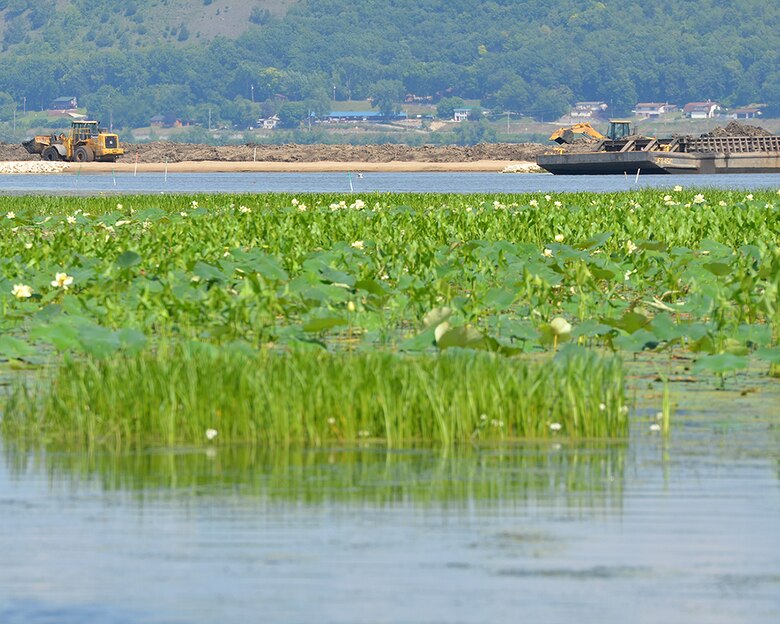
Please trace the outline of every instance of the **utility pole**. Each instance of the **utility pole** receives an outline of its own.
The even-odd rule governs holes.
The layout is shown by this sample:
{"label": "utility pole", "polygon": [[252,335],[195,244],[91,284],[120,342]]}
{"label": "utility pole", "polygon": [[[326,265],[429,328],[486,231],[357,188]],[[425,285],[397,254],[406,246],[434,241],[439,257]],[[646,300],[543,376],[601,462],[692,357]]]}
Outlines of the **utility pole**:
{"label": "utility pole", "polygon": [[251,100],[253,104],[255,102],[254,97],[254,84],[252,84],[250,85],[251,89]]}
{"label": "utility pole", "polygon": [[506,133],[509,134],[510,130],[510,111],[507,111],[507,118],[506,129]]}
{"label": "utility pole", "polygon": [[23,114],[26,115],[26,96],[23,96]]}
{"label": "utility pole", "polygon": [[208,111],[208,130],[211,131],[211,108],[209,108]]}

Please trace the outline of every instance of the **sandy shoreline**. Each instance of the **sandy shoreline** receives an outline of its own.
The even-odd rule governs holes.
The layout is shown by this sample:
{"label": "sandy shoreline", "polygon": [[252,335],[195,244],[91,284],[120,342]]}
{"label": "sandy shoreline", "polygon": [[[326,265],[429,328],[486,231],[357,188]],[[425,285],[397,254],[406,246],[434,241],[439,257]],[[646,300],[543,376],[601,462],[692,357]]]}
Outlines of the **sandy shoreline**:
{"label": "sandy shoreline", "polygon": [[67,173],[97,173],[154,172],[184,172],[192,173],[221,172],[401,172],[501,172],[509,166],[535,166],[534,163],[502,160],[481,160],[469,162],[430,162],[408,161],[380,162],[340,162],[330,161],[308,162],[274,162],[262,161],[258,162],[228,161],[188,161],[172,163],[140,163],[136,164],[131,162],[70,164]]}

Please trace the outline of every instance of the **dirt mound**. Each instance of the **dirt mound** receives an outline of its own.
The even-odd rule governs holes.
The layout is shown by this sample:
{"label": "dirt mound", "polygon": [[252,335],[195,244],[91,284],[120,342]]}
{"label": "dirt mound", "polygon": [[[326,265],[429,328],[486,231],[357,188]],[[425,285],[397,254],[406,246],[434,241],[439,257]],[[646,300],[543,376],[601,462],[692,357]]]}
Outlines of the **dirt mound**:
{"label": "dirt mound", "polygon": [[14,161],[14,162],[30,160],[40,160],[40,156],[36,155],[30,154],[19,144],[0,142],[0,161]]}
{"label": "dirt mound", "polygon": [[763,128],[747,124],[741,124],[736,121],[731,121],[724,127],[717,127],[710,132],[702,135],[702,137],[744,137],[771,136],[771,133]]}
{"label": "dirt mound", "polygon": [[[370,163],[407,162],[451,163],[487,160],[520,161],[533,161],[537,155],[549,150],[549,146],[533,143],[515,144],[503,143],[468,146],[412,146],[391,144],[358,146],[346,145],[303,145],[299,144],[279,145],[248,144],[235,146],[213,146],[159,141],[141,144],[122,143],[126,153],[121,162],[133,162],[137,159],[138,163],[173,163],[187,161],[250,162],[255,160],[259,162],[366,162]],[[0,143],[0,161],[40,160],[40,156],[28,154],[24,148],[17,144]]]}
{"label": "dirt mound", "polygon": [[346,145],[302,145],[298,144],[280,145],[265,145],[249,144],[237,146],[214,146],[165,142],[156,142],[145,144],[125,144],[125,161],[138,159],[138,163],[201,161],[316,162],[330,161],[337,162],[470,162],[482,160],[534,160],[536,155],[550,148],[540,144],[480,144],[473,146],[413,146],[391,144],[358,146]]}

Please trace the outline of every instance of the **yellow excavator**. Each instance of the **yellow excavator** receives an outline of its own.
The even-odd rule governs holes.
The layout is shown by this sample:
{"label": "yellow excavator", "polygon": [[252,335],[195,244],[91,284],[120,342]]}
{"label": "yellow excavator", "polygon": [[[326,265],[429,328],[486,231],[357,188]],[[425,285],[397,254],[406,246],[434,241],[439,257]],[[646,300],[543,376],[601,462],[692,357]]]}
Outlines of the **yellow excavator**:
{"label": "yellow excavator", "polygon": [[589,138],[595,141],[599,141],[607,139],[613,140],[619,140],[631,135],[632,131],[628,120],[609,120],[609,128],[606,136],[602,134],[587,122],[575,124],[571,126],[558,129],[549,137],[550,140],[562,145],[574,143],[579,138]]}
{"label": "yellow excavator", "polygon": [[23,142],[22,146],[31,154],[40,154],[43,160],[50,161],[63,160],[73,162],[89,162],[94,161],[115,162],[118,157],[124,154],[124,150],[119,146],[119,140],[117,134],[107,132],[99,127],[99,122],[93,121],[80,120],[72,122],[69,134],[64,134],[39,135],[28,141]]}

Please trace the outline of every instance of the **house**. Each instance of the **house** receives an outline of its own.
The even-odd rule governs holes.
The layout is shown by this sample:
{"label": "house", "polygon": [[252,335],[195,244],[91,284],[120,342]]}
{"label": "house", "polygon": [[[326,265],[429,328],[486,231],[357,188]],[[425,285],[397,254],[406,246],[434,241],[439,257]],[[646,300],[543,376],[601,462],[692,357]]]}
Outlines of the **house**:
{"label": "house", "polygon": [[641,102],[636,104],[633,112],[637,117],[641,117],[646,119],[651,118],[657,118],[665,115],[669,113],[677,111],[677,107],[675,104],[651,102]]}
{"label": "house", "polygon": [[78,109],[78,104],[76,96],[65,96],[63,97],[59,97],[51,101],[48,107],[48,112],[51,114],[61,114]]}
{"label": "house", "polygon": [[755,119],[763,115],[763,111],[758,107],[744,107],[730,110],[728,117],[736,120],[743,119]]}
{"label": "house", "polygon": [[708,100],[705,102],[692,102],[685,105],[683,109],[685,116],[691,119],[702,119],[715,117],[717,112],[721,110],[721,107],[718,103]]}
{"label": "house", "polygon": [[453,120],[456,122],[461,122],[465,120],[469,119],[471,112],[471,108],[455,108],[453,112]]}
{"label": "house", "polygon": [[570,117],[575,118],[594,119],[603,116],[608,107],[607,103],[600,101],[584,101],[580,102],[576,102],[570,113]]}
{"label": "house", "polygon": [[162,115],[154,115],[150,120],[150,126],[153,127],[163,127],[164,125],[164,116]]}
{"label": "house", "polygon": [[257,120],[257,126],[266,129],[275,129],[280,121],[279,117],[275,115],[267,118],[261,118]]}

